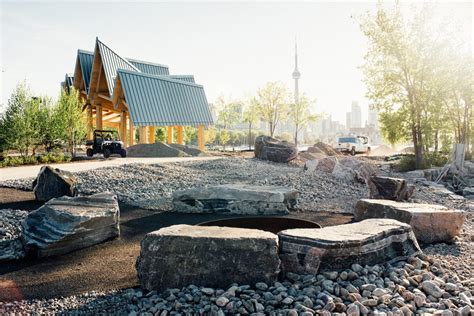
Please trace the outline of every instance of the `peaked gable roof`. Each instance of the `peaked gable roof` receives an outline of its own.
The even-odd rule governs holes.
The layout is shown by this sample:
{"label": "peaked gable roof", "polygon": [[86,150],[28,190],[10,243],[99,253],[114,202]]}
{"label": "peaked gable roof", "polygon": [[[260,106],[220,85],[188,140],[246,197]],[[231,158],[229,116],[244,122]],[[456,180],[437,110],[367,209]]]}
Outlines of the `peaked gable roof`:
{"label": "peaked gable roof", "polygon": [[85,88],[87,93],[89,92],[90,78],[92,69],[92,65],[94,57],[94,53],[89,51],[82,50],[78,50],[78,58],[84,83]]}
{"label": "peaked gable roof", "polygon": [[170,75],[166,77],[168,77],[172,79],[184,81],[191,83],[195,83],[195,80],[193,75]]}
{"label": "peaked gable roof", "polygon": [[108,89],[111,96],[114,89],[115,79],[117,75],[118,68],[139,72],[141,71],[133,65],[127,60],[116,53],[97,38],[96,41],[96,46],[94,55],[94,59],[97,58],[97,52],[99,52],[102,63],[102,65],[107,83]]}
{"label": "peaked gable roof", "polygon": [[128,58],[126,58],[129,62],[141,71],[141,72],[153,75],[169,75],[169,70],[168,66],[160,64],[144,61]]}
{"label": "peaked gable roof", "polygon": [[135,126],[155,126],[212,124],[213,122],[203,86],[189,82],[173,79],[168,76],[156,76],[128,70],[118,69],[118,75],[132,120]]}

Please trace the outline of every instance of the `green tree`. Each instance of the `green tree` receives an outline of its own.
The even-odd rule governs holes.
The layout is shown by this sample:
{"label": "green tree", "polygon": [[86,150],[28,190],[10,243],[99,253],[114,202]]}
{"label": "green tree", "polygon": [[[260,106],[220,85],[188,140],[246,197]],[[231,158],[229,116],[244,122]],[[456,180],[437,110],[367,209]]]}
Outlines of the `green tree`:
{"label": "green tree", "polygon": [[243,115],[243,121],[248,124],[248,140],[249,150],[251,150],[252,140],[252,126],[256,124],[258,120],[258,104],[256,99],[255,98],[251,98],[247,103]]}
{"label": "green tree", "polygon": [[157,141],[166,143],[167,139],[167,131],[166,127],[157,127],[155,131],[155,140]]}
{"label": "green tree", "polygon": [[59,129],[62,130],[61,137],[67,144],[68,150],[71,154],[72,157],[75,157],[75,146],[84,139],[86,135],[87,129],[82,112],[84,101],[79,98],[79,92],[73,88],[68,92],[62,90],[56,106],[56,118]]}
{"label": "green tree", "polygon": [[222,130],[219,134],[219,140],[220,144],[223,146],[224,152],[226,148],[226,145],[230,142],[231,138],[231,137],[230,133],[226,130]]}
{"label": "green tree", "polygon": [[432,80],[436,75],[437,65],[443,61],[438,60],[438,52],[443,46],[429,26],[429,20],[430,12],[424,8],[419,12],[415,12],[413,20],[407,20],[402,15],[398,1],[393,9],[384,9],[380,2],[375,15],[369,14],[360,22],[361,29],[368,40],[369,47],[365,57],[364,74],[368,91],[367,96],[371,101],[371,105],[385,114],[386,118],[385,122],[390,122],[389,116],[404,114],[402,118],[403,124],[398,128],[407,127],[415,148],[416,168],[421,168],[423,160],[425,128],[430,124],[427,120],[427,115],[433,102],[433,87]]}
{"label": "green tree", "polygon": [[279,122],[286,119],[288,107],[288,93],[286,88],[281,82],[270,82],[258,90],[256,101],[259,115],[263,121],[267,123],[270,136],[274,136],[275,129]]}
{"label": "green tree", "polygon": [[298,102],[291,105],[289,112],[288,119],[295,125],[295,129],[294,140],[295,144],[298,145],[298,133],[311,122],[315,122],[318,118],[318,116],[314,114],[311,114],[310,109],[314,106],[315,102],[310,100],[304,93],[298,98]]}
{"label": "green tree", "polygon": [[225,130],[230,129],[239,121],[240,117],[240,113],[242,106],[239,102],[232,102],[226,101],[222,95],[216,99],[215,105],[218,110],[217,122],[219,126]]}
{"label": "green tree", "polygon": [[194,127],[190,126],[186,126],[184,129],[184,143],[188,145],[197,142],[197,129]]}
{"label": "green tree", "polygon": [[210,145],[215,144],[215,143],[217,136],[217,132],[215,128],[211,126],[210,126],[205,130],[204,135],[204,140],[205,144]]}

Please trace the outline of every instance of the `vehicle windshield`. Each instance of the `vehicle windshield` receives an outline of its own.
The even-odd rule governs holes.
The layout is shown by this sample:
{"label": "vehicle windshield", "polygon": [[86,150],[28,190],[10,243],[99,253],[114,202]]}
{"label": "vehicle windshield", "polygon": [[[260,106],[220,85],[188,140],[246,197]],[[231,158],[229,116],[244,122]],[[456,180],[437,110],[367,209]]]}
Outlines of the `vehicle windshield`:
{"label": "vehicle windshield", "polygon": [[355,137],[340,137],[342,138],[338,138],[338,143],[355,143],[357,142]]}

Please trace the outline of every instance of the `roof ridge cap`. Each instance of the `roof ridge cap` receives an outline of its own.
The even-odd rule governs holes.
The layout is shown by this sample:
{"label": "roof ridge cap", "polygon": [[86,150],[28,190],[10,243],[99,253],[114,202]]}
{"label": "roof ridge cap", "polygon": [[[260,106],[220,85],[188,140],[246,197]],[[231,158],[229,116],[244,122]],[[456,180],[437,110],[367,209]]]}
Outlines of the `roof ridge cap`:
{"label": "roof ridge cap", "polygon": [[203,85],[175,79],[169,77],[169,75],[154,75],[146,73],[140,72],[138,73],[130,70],[119,68],[118,67],[117,72],[118,73],[123,72],[128,73],[134,75],[136,75],[148,77],[152,79],[156,79],[173,82],[192,86],[199,87],[203,88]]}

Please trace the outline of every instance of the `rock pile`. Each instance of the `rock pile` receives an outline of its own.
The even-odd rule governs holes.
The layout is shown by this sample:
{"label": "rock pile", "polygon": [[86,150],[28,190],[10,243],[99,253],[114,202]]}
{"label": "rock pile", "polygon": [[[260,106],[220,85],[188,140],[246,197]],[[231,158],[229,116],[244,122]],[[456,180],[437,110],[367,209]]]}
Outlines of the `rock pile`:
{"label": "rock pile", "polygon": [[173,194],[174,211],[189,213],[219,213],[242,214],[265,215],[281,215],[288,214],[290,210],[294,209],[297,203],[298,191],[289,188],[273,186],[261,186],[238,184],[225,185],[195,188],[175,191]]}
{"label": "rock pile", "polygon": [[71,197],[66,196],[50,200],[40,208],[30,213],[22,223],[22,227],[24,243],[26,249],[33,252],[39,257],[43,257],[62,254],[93,245],[114,237],[118,236],[120,231],[119,226],[119,208],[116,196],[109,192],[89,196]]}
{"label": "rock pile", "polygon": [[412,228],[418,241],[422,243],[450,242],[459,234],[464,222],[466,214],[462,211],[458,210],[453,210],[441,205],[426,204],[408,203],[398,202],[387,200],[379,200],[363,199],[357,202],[354,214],[354,219],[358,221],[370,218],[391,218],[409,224]]}
{"label": "rock pile", "polygon": [[25,219],[28,214],[28,212],[20,210],[6,209],[0,209],[0,261],[9,260],[22,259],[25,255],[21,238],[21,221]]}
{"label": "rock pile", "polygon": [[69,172],[47,166],[43,166],[37,176],[32,185],[35,196],[38,201],[47,201],[53,198],[64,196],[75,196],[77,192],[76,184],[77,180],[73,174]]}
{"label": "rock pile", "polygon": [[255,150],[254,148],[255,157],[262,160],[269,160],[269,161],[285,163],[290,161],[296,159],[298,154],[298,150],[295,145],[285,141],[280,141],[276,139],[269,136],[258,136],[255,140]]}
{"label": "rock pile", "polygon": [[266,282],[271,282],[276,280],[279,270],[278,247],[278,240],[275,234],[258,230],[225,227],[203,226],[175,225],[147,234],[141,243],[141,252],[136,264],[139,279],[142,287],[149,290],[165,289],[171,287],[181,287],[191,284],[206,286],[221,286],[235,282],[250,284],[261,281]]}
{"label": "rock pile", "polygon": [[342,271],[329,271],[315,275],[300,275],[289,272],[282,282],[262,282],[246,285],[233,284],[228,287],[221,288],[199,287],[193,284],[180,288],[171,288],[160,292],[154,291],[147,292],[137,289],[130,289],[119,292],[105,293],[92,292],[84,295],[47,300],[38,300],[4,303],[0,302],[0,314],[17,313],[124,314],[130,313],[131,315],[146,314],[162,315],[179,314],[219,315],[252,314],[257,316],[272,315],[286,315],[290,316],[305,315],[330,315],[334,313],[345,313],[349,315],[460,315],[465,316],[472,315],[474,300],[473,294],[474,280],[462,281],[441,267],[439,263],[424,255],[420,255],[394,264],[363,266],[356,264]]}
{"label": "rock pile", "polygon": [[336,178],[348,181],[357,181],[363,183],[367,183],[370,177],[376,175],[377,171],[376,166],[369,162],[359,160],[353,157],[346,157],[340,158],[333,156],[332,157],[328,157],[306,161],[304,168],[306,170],[310,173],[321,172],[328,173],[334,175]]}

